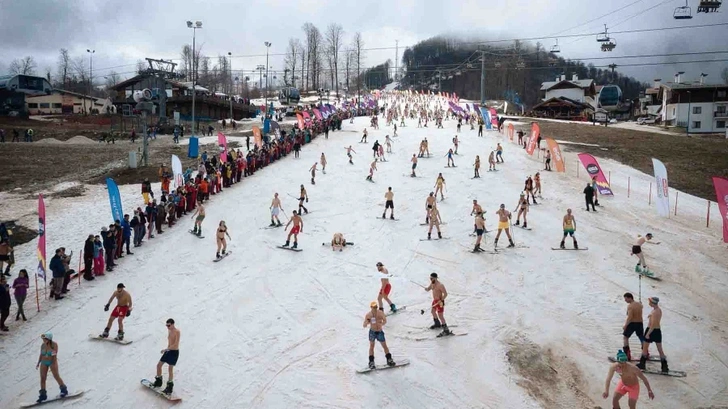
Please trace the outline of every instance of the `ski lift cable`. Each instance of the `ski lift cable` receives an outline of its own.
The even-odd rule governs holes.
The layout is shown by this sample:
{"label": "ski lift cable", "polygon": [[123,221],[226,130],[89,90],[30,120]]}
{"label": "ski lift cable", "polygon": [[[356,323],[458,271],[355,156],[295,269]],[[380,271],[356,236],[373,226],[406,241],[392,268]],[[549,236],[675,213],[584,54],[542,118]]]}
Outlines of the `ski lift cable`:
{"label": "ski lift cable", "polygon": [[623,10],[643,1],[645,0],[638,0],[613,11],[612,11],[581,24],[577,25],[565,30],[563,30],[553,34],[554,35],[562,34],[562,33],[570,31],[574,29],[591,23],[595,21],[598,21],[604,18]]}

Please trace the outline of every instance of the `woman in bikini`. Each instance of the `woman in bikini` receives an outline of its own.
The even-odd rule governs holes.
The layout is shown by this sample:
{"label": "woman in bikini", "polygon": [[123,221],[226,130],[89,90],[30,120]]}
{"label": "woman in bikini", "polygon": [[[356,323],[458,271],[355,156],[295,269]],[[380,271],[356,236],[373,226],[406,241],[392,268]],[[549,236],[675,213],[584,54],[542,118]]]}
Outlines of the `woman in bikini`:
{"label": "woman in bikini", "polygon": [[217,246],[216,258],[220,259],[221,257],[226,255],[227,242],[225,236],[231,239],[227,231],[227,227],[224,221],[220,221],[219,226],[217,230],[216,236]]}
{"label": "woman in bikini", "polygon": [[435,190],[434,194],[436,198],[437,193],[439,192],[441,196],[441,200],[444,200],[443,189],[444,184],[445,186],[445,180],[441,173],[439,173],[434,188],[435,186]]}
{"label": "woman in bikini", "polygon": [[52,333],[48,332],[40,336],[43,341],[40,353],[36,367],[36,369],[40,368],[40,386],[39,397],[37,401],[39,403],[47,400],[46,385],[47,374],[49,369],[60,388],[60,396],[64,397],[68,395],[68,389],[60,376],[57,362],[58,344],[54,342]]}

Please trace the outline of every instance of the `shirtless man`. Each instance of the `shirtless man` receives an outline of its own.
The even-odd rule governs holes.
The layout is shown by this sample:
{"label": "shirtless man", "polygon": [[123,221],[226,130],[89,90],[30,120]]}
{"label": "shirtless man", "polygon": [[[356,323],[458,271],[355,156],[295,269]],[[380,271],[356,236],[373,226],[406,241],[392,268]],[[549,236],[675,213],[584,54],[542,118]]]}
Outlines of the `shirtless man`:
{"label": "shirtless man", "polygon": [[447,156],[447,167],[456,167],[454,161],[453,155],[454,153],[452,149],[449,149],[445,156]]}
{"label": "shirtless man", "polygon": [[325,170],[327,163],[327,161],[324,153],[322,151],[320,158],[320,162],[322,166],[322,173],[325,174],[326,174]]}
{"label": "shirtless man", "polygon": [[534,191],[533,193],[535,197],[537,197],[541,198],[541,179],[540,174],[541,173],[537,172],[534,176],[534,180],[535,186]]}
{"label": "shirtless man", "polygon": [[480,160],[479,155],[476,155],[476,157],[474,165],[474,178],[480,178],[479,172],[480,164]]}
{"label": "shirtless man", "polygon": [[281,202],[279,198],[279,194],[274,192],[274,198],[273,198],[270,206],[271,216],[271,223],[268,227],[273,227],[278,226],[279,228],[282,224],[278,216],[281,211],[283,211]]}
{"label": "shirtless man", "polygon": [[503,149],[500,143],[497,143],[496,152],[496,161],[499,163],[504,163],[502,156]]}
{"label": "shirtless man", "polygon": [[658,304],[659,304],[659,297],[649,297],[648,302],[649,306],[653,308],[652,312],[648,316],[648,324],[646,329],[642,346],[642,354],[640,358],[640,363],[636,366],[644,371],[645,365],[649,355],[649,347],[651,343],[655,343],[658,350],[661,362],[661,372],[669,372],[667,360],[662,347],[661,321],[662,315],[662,311]]}
{"label": "shirtless man", "polygon": [[457,134],[453,139],[454,149],[455,147],[454,154],[456,154],[457,156],[458,152],[459,140],[457,136]]}
{"label": "shirtless man", "polygon": [[443,238],[440,229],[440,224],[442,223],[439,211],[437,207],[433,207],[430,211],[429,216],[429,228],[428,232],[427,239],[430,240],[433,227],[436,227],[439,240]]}
{"label": "shirtless man", "polygon": [[434,192],[430,192],[430,193],[426,200],[426,219],[425,224],[429,224],[430,220],[430,214],[432,209],[436,207],[436,197],[434,196]]}
{"label": "shirtless man", "polygon": [[629,344],[629,339],[633,333],[636,335],[642,347],[644,340],[644,334],[642,313],[643,307],[641,303],[636,301],[631,293],[628,292],[624,294],[624,301],[628,304],[627,309],[627,317],[624,325],[623,326],[623,352],[627,355],[628,361],[632,360],[631,352]]}
{"label": "shirtless man", "polygon": [[365,143],[367,142],[367,138],[368,134],[366,127],[363,132],[363,135],[360,141],[360,143]]}
{"label": "shirtless man", "polygon": [[[638,262],[635,268],[635,272],[642,273],[646,275],[653,275],[647,268],[644,255],[642,251],[642,245],[651,240],[653,236],[651,233],[647,233],[644,237],[638,236],[637,240],[633,243],[631,254],[638,256]],[[639,267],[641,263],[642,268]]]}
{"label": "shirtless man", "polygon": [[414,153],[413,156],[411,160],[412,166],[411,177],[416,177],[416,173],[415,172],[417,165],[417,157]]}
{"label": "shirtless man", "polygon": [[104,311],[108,311],[111,302],[116,298],[117,300],[117,304],[110,316],[102,334],[101,337],[108,338],[110,330],[113,324],[114,319],[117,319],[118,323],[118,334],[115,338],[115,340],[123,340],[124,334],[123,320],[131,314],[132,306],[132,297],[125,289],[124,284],[119,283],[116,290],[112,295],[104,307]]}
{"label": "shirtless man", "polygon": [[300,187],[299,204],[299,208],[298,212],[299,216],[301,213],[301,209],[303,209],[307,215],[309,213],[307,209],[303,204],[305,199],[306,204],[309,200],[307,193],[303,184]]}
{"label": "shirtless man", "polygon": [[371,370],[376,368],[374,361],[374,349],[375,341],[379,341],[384,350],[388,366],[394,366],[396,365],[392,358],[385,340],[385,335],[383,331],[383,327],[387,321],[385,314],[378,307],[378,303],[374,301],[370,303],[370,310],[366,315],[364,319],[363,326],[365,329],[368,325],[370,327],[369,334],[369,361],[368,365]]}
{"label": "shirtless man", "polygon": [[640,379],[647,387],[649,399],[654,399],[654,394],[648,381],[644,374],[634,365],[628,362],[628,357],[621,349],[616,356],[616,362],[610,365],[608,374],[605,385],[605,389],[602,395],[605,400],[609,397],[609,388],[615,372],[620,374],[621,378],[618,382],[614,392],[614,396],[612,400],[612,407],[616,409],[622,408],[619,402],[624,395],[628,395],[628,404],[630,409],[635,409],[639,396],[640,389],[639,384]]}
{"label": "shirtless man", "polygon": [[351,144],[347,149],[345,146],[346,153],[347,151],[347,156],[349,159],[349,163],[353,165],[352,156],[351,152],[356,153],[352,148]]}
{"label": "shirtless man", "polygon": [[315,162],[311,168],[309,170],[311,174],[311,184],[314,184],[315,186],[315,175],[318,162]]}
{"label": "shirtless man", "polygon": [[[571,236],[573,243],[574,249],[578,249],[578,244],[574,235],[576,227],[576,222],[574,217],[572,213],[572,209],[567,209],[567,214],[563,218],[562,224],[563,228],[563,237],[560,246],[561,249],[565,249],[565,242],[567,235]],[[627,349],[628,356],[629,353]]]}
{"label": "shirtless man", "polygon": [[520,226],[520,218],[522,214],[524,218],[523,228],[527,228],[527,215],[529,208],[529,204],[527,199],[524,193],[521,193],[517,207],[518,211],[517,216],[517,220],[515,224],[516,226]]}
{"label": "shirtless man", "polygon": [[166,388],[163,391],[163,393],[169,395],[173,392],[174,380],[174,369],[179,357],[179,353],[180,331],[176,328],[174,319],[171,318],[166,321],[166,325],[168,330],[168,344],[167,348],[161,351],[162,356],[157,365],[155,379],[153,387],[158,388],[163,385],[162,368],[165,363],[168,364],[168,380]]}
{"label": "shirtless man", "polygon": [[293,216],[289,220],[285,227],[286,230],[290,224],[293,223],[293,226],[290,232],[288,233],[287,238],[285,244],[281,247],[288,247],[290,244],[290,238],[292,234],[294,237],[294,242],[292,248],[295,249],[297,248],[297,238],[299,233],[303,231],[303,221],[299,214],[295,211],[293,211]]}
{"label": "shirtless man", "polygon": [[429,143],[425,137],[423,141],[424,145],[425,154],[428,158],[430,156],[429,147]]}
{"label": "shirtless man", "polygon": [[430,273],[430,286],[425,287],[425,291],[432,291],[433,298],[431,312],[434,322],[430,329],[443,328],[442,335],[450,335],[451,333],[447,326],[444,316],[444,310],[445,300],[447,297],[447,291],[444,285],[439,281],[437,273]]}
{"label": "shirtless man", "polygon": [[332,249],[334,252],[337,248],[340,252],[344,249],[343,248],[347,243],[342,233],[335,233],[333,236],[331,243]]}
{"label": "shirtless man", "polygon": [[[473,205],[470,216],[476,215],[479,213],[483,213],[482,207],[479,205],[476,199],[473,200]],[[473,233],[476,233],[477,226],[476,228],[475,226],[474,229]]]}
{"label": "shirtless man", "polygon": [[392,149],[391,146],[393,142],[389,135],[387,135],[385,136],[386,152],[388,153],[392,153]]}
{"label": "shirtless man", "polygon": [[375,159],[370,165],[369,175],[366,178],[367,181],[373,182],[373,174],[377,169],[377,165],[376,167],[377,162],[376,157]]}
{"label": "shirtless man", "polygon": [[545,155],[545,168],[544,170],[548,171],[552,171],[550,163],[551,163],[551,153],[549,149],[547,149]]}
{"label": "shirtless man", "polygon": [[386,213],[387,209],[391,209],[390,219],[394,220],[394,209],[393,198],[394,194],[392,191],[392,187],[389,187],[387,192],[385,194],[385,201],[386,199],[385,208],[382,218],[385,219],[386,217]]}
{"label": "shirtless man", "polygon": [[383,305],[382,300],[384,299],[389,305],[392,313],[396,313],[397,311],[396,305],[390,301],[389,297],[388,297],[391,291],[391,285],[388,279],[393,276],[388,272],[388,269],[383,266],[383,263],[379,262],[376,265],[378,271],[381,273],[380,278],[381,283],[380,288],[378,295],[378,304],[379,310],[383,310]]}
{"label": "shirtless man", "polygon": [[533,181],[530,175],[529,175],[525,181],[524,186],[524,190],[526,194],[526,200],[528,201],[529,197],[532,199],[534,204],[538,204],[535,199],[535,197],[533,193]]}
{"label": "shirtless man", "polygon": [[510,228],[509,223],[511,219],[511,213],[505,209],[505,205],[501,204],[499,209],[496,213],[499,219],[497,236],[496,234],[494,247],[497,248],[497,244],[502,231],[505,230],[505,231],[510,243],[508,247],[515,247],[515,245],[510,234],[509,228]]}
{"label": "shirtless man", "polygon": [[197,208],[191,218],[195,220],[193,232],[195,234],[199,237],[202,236],[202,232],[201,225],[205,217],[205,207],[201,202],[197,204]]}
{"label": "shirtless man", "polygon": [[442,174],[443,173],[439,173],[434,186],[432,187],[435,187],[435,197],[439,191],[441,197],[441,201],[444,200],[443,189],[445,185],[445,180]]}
{"label": "shirtless man", "polygon": [[484,251],[480,247],[482,236],[485,230],[485,220],[481,211],[476,213],[475,222],[475,229],[476,239],[475,246],[473,251]]}
{"label": "shirtless man", "polygon": [[494,151],[491,151],[488,158],[489,164],[489,170],[487,171],[496,171],[496,162],[494,158]]}
{"label": "shirtless man", "polygon": [[216,233],[217,249],[216,255],[216,259],[220,259],[221,255],[225,257],[227,244],[226,241],[225,236],[231,239],[230,235],[227,231],[227,227],[224,221],[220,221],[219,226]]}

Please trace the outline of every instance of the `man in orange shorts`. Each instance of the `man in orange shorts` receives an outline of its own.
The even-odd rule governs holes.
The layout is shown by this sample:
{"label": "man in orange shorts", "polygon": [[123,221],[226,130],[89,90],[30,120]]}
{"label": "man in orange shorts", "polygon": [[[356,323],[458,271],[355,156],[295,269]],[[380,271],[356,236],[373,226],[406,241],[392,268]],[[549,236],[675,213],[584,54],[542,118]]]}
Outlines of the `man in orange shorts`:
{"label": "man in orange shorts", "polygon": [[654,394],[648,380],[639,368],[628,362],[627,354],[620,349],[616,356],[616,362],[610,366],[605,386],[605,390],[602,396],[606,400],[609,395],[609,388],[612,379],[615,372],[619,373],[621,376],[614,391],[614,396],[612,400],[612,407],[616,409],[620,408],[619,402],[624,395],[628,395],[628,404],[630,409],[635,409],[640,394],[639,379],[643,382],[647,388],[649,398],[654,400]]}
{"label": "man in orange shorts", "polygon": [[290,239],[292,235],[294,238],[294,242],[292,248],[296,250],[298,242],[297,239],[299,233],[303,232],[303,221],[300,215],[297,211],[293,211],[293,216],[289,220],[285,227],[286,230],[290,224],[293,223],[293,226],[291,230],[288,234],[286,241],[283,247],[288,247],[290,244]]}
{"label": "man in orange shorts", "polygon": [[118,335],[114,338],[117,340],[123,340],[124,332],[123,322],[124,318],[130,316],[132,308],[132,298],[129,292],[126,291],[124,284],[120,283],[117,286],[117,290],[113,293],[108,302],[104,308],[105,312],[109,310],[110,303],[116,298],[117,300],[117,305],[113,310],[101,337],[108,338],[111,327],[114,319],[117,319],[119,328]]}
{"label": "man in orange shorts", "polygon": [[378,296],[378,304],[379,310],[383,310],[383,305],[382,301],[383,299],[390,305],[390,309],[392,313],[396,313],[397,311],[396,305],[390,301],[389,297],[388,297],[391,291],[391,285],[388,278],[393,277],[383,265],[383,263],[379,262],[376,264],[377,270],[383,275],[380,277],[381,285],[380,290]]}
{"label": "man in orange shorts", "polygon": [[442,335],[450,335],[451,333],[447,326],[444,316],[444,311],[445,299],[447,296],[447,292],[444,285],[439,281],[437,273],[430,273],[430,280],[431,284],[425,288],[425,291],[432,291],[433,298],[431,312],[435,323],[429,329],[443,328]]}

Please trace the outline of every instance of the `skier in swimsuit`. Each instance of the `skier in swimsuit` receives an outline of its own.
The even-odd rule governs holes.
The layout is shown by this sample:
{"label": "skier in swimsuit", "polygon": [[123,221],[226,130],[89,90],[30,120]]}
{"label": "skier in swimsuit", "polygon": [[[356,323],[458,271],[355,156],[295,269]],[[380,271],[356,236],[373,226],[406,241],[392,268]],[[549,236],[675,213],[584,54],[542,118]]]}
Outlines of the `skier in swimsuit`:
{"label": "skier in swimsuit", "polygon": [[333,251],[337,249],[341,252],[343,249],[347,244],[347,243],[342,233],[334,233],[333,237],[331,242],[332,250]]}
{"label": "skier in swimsuit", "polygon": [[515,247],[515,245],[510,234],[509,229],[510,227],[509,222],[511,219],[511,213],[505,209],[505,205],[501,204],[499,210],[495,212],[499,216],[498,231],[495,240],[495,246],[497,249],[497,244],[502,231],[505,230],[505,231],[510,243],[508,247]]}
{"label": "skier in swimsuit", "polygon": [[352,156],[351,152],[357,153],[352,149],[351,145],[347,148],[345,148],[346,152],[347,152],[347,156],[349,159],[349,163],[353,165]]}
{"label": "skier in swimsuit", "polygon": [[217,246],[216,259],[221,259],[221,253],[224,257],[226,254],[227,243],[225,237],[226,236],[231,239],[227,230],[226,225],[224,221],[220,221],[219,226],[216,233],[216,238]]}
{"label": "skier in swimsuit", "polygon": [[425,291],[432,291],[433,298],[431,306],[431,313],[433,317],[434,323],[429,329],[443,328],[442,335],[447,335],[451,334],[444,317],[444,310],[445,300],[447,297],[447,291],[444,285],[439,281],[437,273],[430,273],[430,285],[425,288]]}
{"label": "skier in swimsuit", "polygon": [[280,199],[278,193],[274,193],[274,197],[272,200],[270,208],[271,214],[271,223],[268,227],[280,227],[282,224],[278,216],[281,211],[283,211]]}
{"label": "skier in swimsuit", "polygon": [[327,162],[324,152],[321,153],[320,162],[322,166],[322,173],[325,174],[326,174],[325,170]]}
{"label": "skier in swimsuit", "polygon": [[308,198],[307,193],[303,185],[302,184],[300,188],[299,203],[299,208],[298,212],[299,216],[301,213],[301,209],[303,209],[307,215],[309,213],[306,207],[303,204],[305,199],[306,204],[307,203],[309,199]]}
{"label": "skier in swimsuit", "polygon": [[616,356],[616,363],[610,365],[604,391],[602,395],[605,400],[609,397],[609,388],[615,372],[621,375],[621,379],[618,382],[615,388],[612,403],[612,408],[620,408],[619,402],[624,395],[628,395],[628,404],[630,409],[635,409],[640,394],[639,380],[642,380],[648,390],[648,395],[650,399],[654,399],[654,394],[648,381],[644,374],[634,365],[628,362],[627,356],[621,349]]}
{"label": "skier in swimsuit", "polygon": [[519,202],[517,206],[518,209],[517,220],[515,224],[516,226],[520,225],[520,218],[523,213],[524,220],[523,228],[527,228],[527,213],[529,209],[529,205],[527,199],[523,193],[521,192]]}
{"label": "skier in swimsuit", "polygon": [[479,155],[476,155],[476,157],[474,165],[474,178],[480,178],[479,172],[480,164],[480,160]]}
{"label": "skier in swimsuit", "polygon": [[446,155],[447,157],[447,167],[455,167],[453,156],[454,153],[452,149],[449,149],[449,150]]}
{"label": "skier in swimsuit", "polygon": [[318,162],[315,162],[311,168],[309,170],[311,174],[311,184],[314,184],[315,186],[315,175]]}
{"label": "skier in swimsuit", "polygon": [[441,173],[439,173],[435,185],[434,184],[435,190],[435,197],[439,191],[441,197],[441,201],[444,200],[443,189],[444,184],[445,186],[445,180]]}
{"label": "skier in swimsuit", "polygon": [[393,198],[394,194],[391,187],[389,187],[387,192],[385,194],[385,201],[386,199],[385,208],[382,218],[386,218],[386,215],[387,209],[391,209],[390,219],[394,220],[394,207]]}
{"label": "skier in swimsuit", "polygon": [[436,197],[434,196],[434,192],[430,192],[430,193],[426,200],[426,219],[425,224],[429,224],[430,220],[430,213],[433,208],[436,207]]}
{"label": "skier in swimsuit", "polygon": [[382,274],[380,277],[381,284],[379,293],[377,298],[379,309],[383,311],[383,305],[382,300],[384,300],[390,305],[390,309],[392,313],[396,313],[397,311],[396,305],[389,299],[389,295],[392,287],[388,279],[392,276],[388,271],[383,265],[383,263],[379,262],[376,265],[378,271]]}

